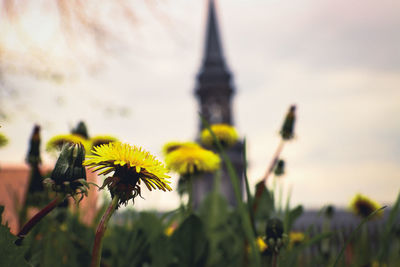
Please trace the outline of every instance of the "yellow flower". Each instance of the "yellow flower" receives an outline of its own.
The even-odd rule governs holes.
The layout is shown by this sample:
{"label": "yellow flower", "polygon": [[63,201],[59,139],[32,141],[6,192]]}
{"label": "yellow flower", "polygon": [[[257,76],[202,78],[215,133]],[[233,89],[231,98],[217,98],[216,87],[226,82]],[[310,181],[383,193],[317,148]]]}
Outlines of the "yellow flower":
{"label": "yellow flower", "polygon": [[387,267],[387,264],[383,263],[381,264],[377,261],[373,261],[371,265],[373,267]]}
{"label": "yellow flower", "polygon": [[172,224],[168,227],[166,228],[164,232],[168,237],[172,235],[176,229],[177,227],[177,225],[178,224],[174,223]]}
{"label": "yellow flower", "polygon": [[4,134],[0,133],[0,147],[2,147],[6,145],[7,145],[8,141],[7,137],[4,135]]}
{"label": "yellow flower", "polygon": [[92,146],[92,148],[96,146],[102,145],[103,144],[107,144],[111,142],[117,142],[118,140],[118,139],[112,136],[104,135],[98,135],[91,138],[90,139]]}
{"label": "yellow flower", "polygon": [[65,143],[76,144],[80,144],[84,146],[85,150],[88,150],[89,148],[88,142],[85,139],[78,135],[72,134],[66,134],[64,135],[57,135],[53,137],[47,142],[46,146],[46,150],[49,151],[60,150]]}
{"label": "yellow flower", "polygon": [[256,242],[260,252],[263,252],[268,249],[268,245],[265,242],[263,238],[259,237],[258,236]]}
{"label": "yellow flower", "polygon": [[221,160],[218,155],[211,151],[200,147],[200,146],[183,146],[169,153],[166,157],[166,163],[169,168],[175,171],[181,175],[185,175],[192,174],[200,172],[213,172],[219,169]]}
{"label": "yellow flower", "polygon": [[[351,210],[357,215],[363,218],[367,217],[373,212],[381,207],[378,203],[361,194],[357,194],[352,200],[350,206]],[[376,213],[374,217],[382,217],[384,212],[380,211]]]}
{"label": "yellow flower", "polygon": [[[226,124],[215,124],[211,126],[211,129],[214,133],[223,146],[229,147],[234,145],[237,141],[239,137],[238,138],[238,134],[236,130],[233,126]],[[213,138],[210,133],[209,129],[204,129],[201,133],[201,142],[205,145],[209,147],[213,146],[214,142]]]}
{"label": "yellow flower", "polygon": [[305,237],[304,233],[300,232],[292,231],[289,234],[289,247],[294,247],[292,246],[297,245],[303,242],[305,238]]}
{"label": "yellow flower", "polygon": [[107,185],[112,195],[117,193],[120,198],[120,203],[126,204],[131,198],[132,200],[138,195],[140,195],[140,182],[142,181],[150,191],[157,188],[164,191],[171,191],[172,190],[167,179],[171,177],[167,175],[168,171],[163,164],[147,151],[142,150],[142,148],[118,142],[115,142],[94,147],[92,154],[87,156],[87,160],[83,163],[94,171],[101,171],[100,174],[107,175],[114,171],[113,176],[106,179],[102,187]]}
{"label": "yellow flower", "polygon": [[179,148],[184,147],[198,147],[200,146],[196,143],[192,142],[185,142],[173,141],[166,143],[163,147],[163,152],[164,156],[168,155],[171,152]]}

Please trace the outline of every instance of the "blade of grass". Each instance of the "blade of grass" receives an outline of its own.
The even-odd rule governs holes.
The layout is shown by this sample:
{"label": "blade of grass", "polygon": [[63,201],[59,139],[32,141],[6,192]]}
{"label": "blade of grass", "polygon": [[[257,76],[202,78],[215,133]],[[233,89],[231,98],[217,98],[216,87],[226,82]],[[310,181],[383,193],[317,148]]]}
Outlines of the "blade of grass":
{"label": "blade of grass", "polygon": [[244,138],[243,143],[243,159],[244,177],[246,189],[247,201],[248,211],[250,215],[251,222],[253,229],[253,230],[256,235],[255,220],[255,219],[252,207],[253,203],[253,199],[251,194],[250,189],[247,173],[247,157],[246,142],[246,138]]}
{"label": "blade of grass", "polygon": [[399,215],[400,211],[400,191],[395,202],[390,212],[389,217],[385,225],[384,231],[380,243],[381,247],[378,254],[378,262],[383,262],[386,257],[389,250],[391,234],[392,233],[395,222]]}
{"label": "blade of grass", "polygon": [[371,213],[370,215],[363,219],[353,232],[350,235],[345,243],[337,256],[335,261],[333,265],[331,266],[333,267],[337,266],[338,263],[344,252],[344,251],[350,242],[359,231],[364,224],[378,212],[386,208],[386,206],[384,206],[380,208]]}
{"label": "blade of grass", "polygon": [[251,246],[251,249],[254,260],[256,266],[260,266],[261,262],[255,237],[251,224],[249,215],[243,203],[240,191],[239,179],[233,166],[233,165],[225,151],[215,134],[211,129],[210,125],[201,114],[199,114],[201,118],[202,122],[205,127],[210,133],[213,139],[214,143],[215,143],[220,154],[226,165],[227,169],[234,191],[238,207],[242,220],[244,228],[248,241]]}

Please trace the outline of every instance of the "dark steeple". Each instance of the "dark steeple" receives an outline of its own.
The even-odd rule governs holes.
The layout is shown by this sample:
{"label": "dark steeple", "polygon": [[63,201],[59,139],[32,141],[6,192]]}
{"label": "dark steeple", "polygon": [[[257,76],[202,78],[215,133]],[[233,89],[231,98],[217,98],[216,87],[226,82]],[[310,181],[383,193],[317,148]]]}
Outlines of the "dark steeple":
{"label": "dark steeple", "polygon": [[221,44],[220,40],[218,24],[215,8],[215,4],[213,0],[209,1],[209,6],[208,15],[206,33],[205,48],[203,62],[203,70],[211,68],[218,68],[225,69],[225,65],[223,53]]}
{"label": "dark steeple", "polygon": [[[210,124],[223,123],[233,125],[231,102],[234,90],[231,80],[232,77],[224,58],[221,40],[219,33],[217,14],[214,0],[208,0],[208,7],[207,22],[206,26],[204,54],[200,70],[197,76],[195,91],[200,107],[200,112]],[[201,179],[194,179],[194,187],[193,197],[195,207],[198,207],[206,195],[213,190],[214,178],[214,174],[203,174]],[[228,149],[226,151],[234,166],[241,183],[243,182],[243,162],[242,158],[243,146],[242,142],[238,142],[235,146]],[[236,204],[234,192],[227,170],[223,166],[221,176],[221,180],[220,193],[225,196],[231,206]],[[204,128],[200,120],[200,131]]]}
{"label": "dark steeple", "polygon": [[[195,92],[199,99],[201,112],[210,123],[223,123],[232,124],[231,105],[231,97],[233,93],[233,87],[231,84],[231,75],[225,62],[219,31],[215,4],[214,0],[209,0],[208,7],[207,21],[205,41],[205,49],[201,68],[197,77],[197,83]],[[202,127],[200,124],[200,130]]]}

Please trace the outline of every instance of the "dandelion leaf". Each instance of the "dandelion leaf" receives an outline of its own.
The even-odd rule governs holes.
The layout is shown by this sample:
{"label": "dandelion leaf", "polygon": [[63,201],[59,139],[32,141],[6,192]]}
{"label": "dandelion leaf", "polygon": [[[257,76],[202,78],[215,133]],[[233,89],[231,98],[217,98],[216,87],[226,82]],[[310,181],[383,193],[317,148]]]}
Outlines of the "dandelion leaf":
{"label": "dandelion leaf", "polygon": [[0,266],[5,267],[16,267],[16,266],[20,267],[31,266],[24,258],[25,247],[17,247],[14,243],[17,239],[17,237],[10,233],[10,230],[7,225],[3,225],[1,220],[1,216],[4,210],[4,206],[0,206]]}

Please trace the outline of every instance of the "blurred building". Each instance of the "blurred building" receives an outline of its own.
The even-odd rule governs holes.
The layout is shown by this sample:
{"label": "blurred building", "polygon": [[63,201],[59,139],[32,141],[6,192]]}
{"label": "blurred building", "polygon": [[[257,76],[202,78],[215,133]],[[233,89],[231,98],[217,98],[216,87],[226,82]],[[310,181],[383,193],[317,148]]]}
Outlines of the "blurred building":
{"label": "blurred building", "polygon": [[[208,7],[205,35],[205,41],[203,59],[196,81],[195,94],[199,102],[201,113],[210,124],[223,123],[233,125],[232,101],[235,90],[233,83],[233,77],[229,69],[225,60],[219,31],[216,6],[214,0],[209,0]],[[214,175],[211,174],[195,180],[194,202],[196,207],[200,203],[205,196],[212,190],[213,186]],[[234,147],[230,148],[227,152],[233,164],[242,183],[243,177],[243,162],[242,158],[243,148],[243,144],[239,141]],[[235,198],[233,188],[225,167],[224,166],[221,182],[221,192],[227,199],[231,205],[235,205]],[[204,126],[200,119],[199,128],[199,133],[203,130]]]}
{"label": "blurred building", "polygon": [[[29,165],[21,163],[22,164],[2,164],[0,167],[0,205],[5,207],[2,216],[2,222],[8,224],[12,233],[16,234],[20,230],[19,219],[20,211],[25,201],[28,189],[30,176],[31,176]],[[86,197],[79,203],[79,217],[83,223],[91,225],[97,213],[97,208],[98,192],[97,187],[91,186],[88,197]],[[97,175],[88,170],[87,175],[87,181],[97,183]],[[31,208],[28,213],[28,219],[32,217],[38,210],[38,208]],[[42,166],[41,169],[44,173],[52,170],[52,166]],[[71,198],[70,203],[71,210],[76,210],[76,206]]]}

